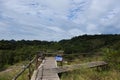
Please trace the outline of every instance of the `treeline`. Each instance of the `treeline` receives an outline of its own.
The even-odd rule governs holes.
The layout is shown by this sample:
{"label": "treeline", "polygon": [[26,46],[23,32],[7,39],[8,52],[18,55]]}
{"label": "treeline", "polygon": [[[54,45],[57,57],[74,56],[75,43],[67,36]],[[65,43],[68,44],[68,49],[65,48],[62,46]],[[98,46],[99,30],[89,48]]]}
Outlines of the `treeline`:
{"label": "treeline", "polygon": [[58,43],[63,46],[61,47],[64,49],[65,53],[69,54],[70,53],[87,53],[94,52],[98,52],[103,48],[109,48],[116,49],[120,49],[120,35],[118,34],[106,34],[108,35],[102,34],[104,35],[84,35],[76,37],[71,38],[73,39],[67,40],[62,40]]}
{"label": "treeline", "polygon": [[33,58],[37,51],[48,49],[46,48],[50,46],[48,45],[52,43],[52,42],[50,43],[46,41],[41,41],[33,40],[35,41],[23,40],[19,41],[11,40],[1,40],[0,43],[0,70],[1,70],[7,66],[7,65],[11,65],[18,62],[26,60],[31,60]]}
{"label": "treeline", "polygon": [[52,52],[60,50],[64,50],[64,53],[67,54],[76,54],[87,53],[91,53],[91,54],[100,52],[107,48],[117,50],[115,51],[120,51],[120,35],[118,34],[112,34],[106,35],[102,34],[104,35],[84,35],[71,38],[73,39],[66,40],[62,40],[57,42],[49,41],[32,40],[18,40],[20,41],[12,40],[1,40],[0,43],[0,69],[4,68],[7,65],[11,65],[18,62],[26,60],[31,60],[34,56],[36,54],[36,50],[37,51],[43,50],[48,52]]}

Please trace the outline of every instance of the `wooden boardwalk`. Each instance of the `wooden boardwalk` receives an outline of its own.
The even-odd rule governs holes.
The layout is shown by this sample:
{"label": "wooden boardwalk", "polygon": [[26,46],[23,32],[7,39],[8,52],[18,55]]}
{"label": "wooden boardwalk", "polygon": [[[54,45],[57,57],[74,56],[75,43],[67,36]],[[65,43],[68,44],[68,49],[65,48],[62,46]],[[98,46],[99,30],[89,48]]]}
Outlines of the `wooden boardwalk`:
{"label": "wooden boardwalk", "polygon": [[58,74],[51,69],[56,68],[57,68],[57,63],[54,58],[55,57],[49,57],[45,58],[45,59],[42,65],[40,65],[39,69],[38,67],[38,72],[36,78],[36,80],[60,80]]}
{"label": "wooden boardwalk", "polygon": [[107,63],[103,61],[94,61],[96,62],[91,62],[79,64],[69,65],[64,66],[55,68],[53,68],[53,71],[57,72],[55,73],[60,73],[74,70],[79,69],[88,68],[101,67],[106,67]]}
{"label": "wooden boardwalk", "polygon": [[38,68],[38,69],[39,70],[35,71],[35,75],[34,73],[33,76],[31,80],[60,80],[59,75],[58,77],[58,73],[69,71],[82,68],[86,68],[99,67],[107,65],[108,64],[103,61],[98,61],[85,63],[81,64],[71,65],[61,67],[57,67],[57,63],[54,57],[46,57],[45,59]]}

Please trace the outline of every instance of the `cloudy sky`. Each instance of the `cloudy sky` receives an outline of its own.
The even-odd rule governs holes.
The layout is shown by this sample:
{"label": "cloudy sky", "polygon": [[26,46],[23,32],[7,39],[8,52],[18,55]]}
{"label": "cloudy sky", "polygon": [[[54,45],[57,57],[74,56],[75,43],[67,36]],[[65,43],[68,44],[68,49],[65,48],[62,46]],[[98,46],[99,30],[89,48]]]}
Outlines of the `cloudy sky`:
{"label": "cloudy sky", "polygon": [[48,41],[55,40],[53,41],[58,40],[71,38],[71,37],[80,35],[85,34],[110,34],[114,33],[114,34],[118,33],[119,35],[120,31],[120,0],[0,0],[0,39],[14,39],[18,40],[23,39],[36,40],[34,39],[41,40],[50,40]]}

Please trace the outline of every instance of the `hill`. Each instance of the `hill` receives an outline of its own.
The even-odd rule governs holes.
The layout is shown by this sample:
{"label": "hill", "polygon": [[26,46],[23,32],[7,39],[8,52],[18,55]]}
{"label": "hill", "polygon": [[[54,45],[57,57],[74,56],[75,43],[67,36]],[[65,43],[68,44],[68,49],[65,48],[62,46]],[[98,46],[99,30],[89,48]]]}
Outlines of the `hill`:
{"label": "hill", "polygon": [[6,65],[12,65],[18,62],[27,60],[31,60],[34,56],[36,54],[36,50],[37,51],[43,50],[49,52],[54,52],[60,50],[64,50],[64,54],[75,54],[88,53],[93,54],[102,52],[104,48],[105,49],[108,48],[113,49],[119,51],[120,51],[120,35],[118,34],[109,34],[107,35],[103,34],[101,35],[87,35],[77,36],[72,38],[68,40],[63,40],[56,42],[51,41],[51,42],[46,41],[32,40],[34,41],[26,40],[22,40],[18,41],[14,40],[1,40],[0,43],[0,70],[4,70],[2,69],[6,68]]}
{"label": "hill", "polygon": [[61,40],[59,43],[62,47],[64,49],[65,53],[69,53],[67,54],[72,53],[85,53],[98,52],[102,50],[100,49],[106,48],[119,49],[120,47],[120,43],[119,45],[120,41],[120,35],[116,34],[110,34],[106,35],[104,34],[102,35],[84,35],[71,38],[73,39],[67,40]]}

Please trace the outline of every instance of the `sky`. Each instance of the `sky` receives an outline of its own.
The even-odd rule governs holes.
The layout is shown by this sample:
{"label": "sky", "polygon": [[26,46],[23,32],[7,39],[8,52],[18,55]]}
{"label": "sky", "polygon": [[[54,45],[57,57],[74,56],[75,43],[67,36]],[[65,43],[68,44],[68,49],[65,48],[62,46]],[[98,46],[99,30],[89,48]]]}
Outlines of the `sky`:
{"label": "sky", "polygon": [[57,41],[63,39],[67,39],[77,36],[85,34],[91,34],[89,35],[98,34],[120,34],[120,4],[119,6],[120,0],[0,0],[0,39],[10,40],[12,39],[19,40],[23,39],[28,40],[38,40]]}

